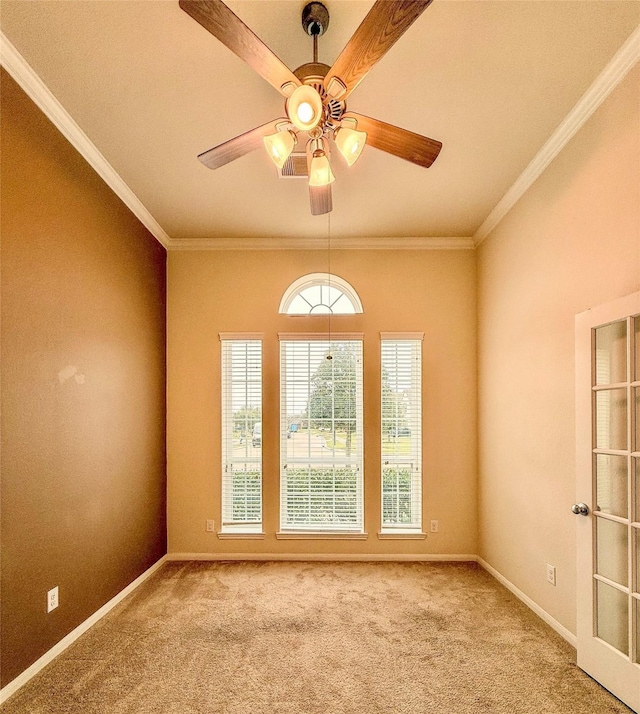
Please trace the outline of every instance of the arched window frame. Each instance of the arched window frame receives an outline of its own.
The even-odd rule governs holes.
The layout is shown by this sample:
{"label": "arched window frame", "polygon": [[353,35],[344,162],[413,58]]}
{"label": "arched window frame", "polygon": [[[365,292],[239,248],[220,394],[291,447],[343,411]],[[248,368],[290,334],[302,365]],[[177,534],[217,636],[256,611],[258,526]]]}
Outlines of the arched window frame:
{"label": "arched window frame", "polygon": [[355,289],[345,280],[336,275],[327,273],[312,273],[301,277],[295,281],[288,287],[283,296],[280,303],[279,310],[279,314],[296,315],[312,315],[311,310],[307,313],[289,312],[292,303],[295,298],[308,288],[318,286],[329,287],[339,290],[349,301],[353,309],[353,313],[349,313],[331,312],[330,314],[338,315],[343,314],[362,314],[363,310],[362,303]]}

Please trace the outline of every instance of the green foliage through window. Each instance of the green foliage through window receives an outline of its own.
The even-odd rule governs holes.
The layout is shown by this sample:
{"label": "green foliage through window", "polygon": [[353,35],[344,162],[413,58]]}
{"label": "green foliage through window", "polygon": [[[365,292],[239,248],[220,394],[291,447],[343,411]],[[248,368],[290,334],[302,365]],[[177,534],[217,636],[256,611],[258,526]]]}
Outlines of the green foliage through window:
{"label": "green foliage through window", "polygon": [[404,529],[421,530],[422,511],[421,440],[421,382],[422,378],[421,359],[422,340],[404,337],[396,339],[383,339],[381,343],[381,399],[382,523],[383,529]]}
{"label": "green foliage through window", "polygon": [[241,531],[246,526],[251,530],[260,524],[262,519],[262,463],[261,440],[262,398],[262,344],[260,340],[222,339],[222,370],[222,530]]}
{"label": "green foliage through window", "polygon": [[362,493],[362,340],[289,340],[281,342],[281,529],[322,531],[340,530],[361,531],[363,518]]}
{"label": "green foliage through window", "polygon": [[287,468],[287,489],[285,505],[287,522],[291,525],[307,526],[311,525],[338,524],[351,525],[357,523],[358,490],[358,474],[356,469],[348,468],[317,468],[309,466],[300,468]]}
{"label": "green foliage through window", "polygon": [[409,525],[413,522],[412,503],[412,471],[410,466],[404,467],[395,466],[391,467],[383,466],[383,491],[382,495],[383,523],[389,523],[405,525]]}
{"label": "green foliage through window", "polygon": [[259,470],[251,470],[250,465],[246,469],[232,467],[231,482],[232,520],[236,522],[259,522],[261,518],[261,474]]}

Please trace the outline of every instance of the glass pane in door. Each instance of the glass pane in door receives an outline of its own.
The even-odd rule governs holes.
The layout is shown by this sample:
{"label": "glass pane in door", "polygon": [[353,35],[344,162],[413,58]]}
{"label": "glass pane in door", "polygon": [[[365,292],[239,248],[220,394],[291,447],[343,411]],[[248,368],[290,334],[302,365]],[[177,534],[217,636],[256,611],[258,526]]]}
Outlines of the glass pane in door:
{"label": "glass pane in door", "polygon": [[614,389],[612,390],[601,390],[596,392],[595,416],[596,448],[612,450],[627,450],[627,389]]}
{"label": "glass pane in door", "polygon": [[628,529],[627,525],[603,518],[596,518],[596,572],[610,580],[624,586],[628,585]]}
{"label": "glass pane in door", "polygon": [[634,569],[635,573],[634,580],[634,589],[636,593],[640,593],[640,529],[634,527],[632,530],[635,543],[635,564]]}
{"label": "glass pane in door", "polygon": [[627,365],[627,325],[626,320],[606,325],[595,330],[595,384],[600,385],[620,383],[626,381]]}
{"label": "glass pane in door", "polygon": [[634,504],[634,512],[632,515],[632,520],[636,522],[640,522],[640,459],[635,457],[632,461],[632,477],[635,481],[634,488],[635,493]]}
{"label": "glass pane in door", "polygon": [[629,613],[629,598],[625,593],[604,583],[600,580],[596,580],[596,635],[600,638],[625,654],[629,654],[629,627],[628,623]]}
{"label": "glass pane in door", "polygon": [[632,451],[640,451],[640,388],[636,388],[634,390],[635,413],[635,433],[634,444],[632,447]]}
{"label": "glass pane in door", "polygon": [[608,514],[628,518],[627,458],[620,455],[596,454],[596,506],[597,510]]}
{"label": "glass pane in door", "polygon": [[634,318],[635,328],[635,357],[634,361],[635,365],[634,375],[633,379],[636,381],[640,381],[640,314]]}
{"label": "glass pane in door", "polygon": [[635,638],[636,642],[635,655],[635,661],[640,663],[640,600],[635,599],[636,623],[636,633]]}
{"label": "glass pane in door", "polygon": [[588,567],[578,567],[577,664],[640,713],[640,290],[631,296],[586,312],[576,318],[576,384],[581,385],[576,394],[578,434],[577,502],[583,501],[591,507],[590,522],[581,521],[578,530],[578,562]]}

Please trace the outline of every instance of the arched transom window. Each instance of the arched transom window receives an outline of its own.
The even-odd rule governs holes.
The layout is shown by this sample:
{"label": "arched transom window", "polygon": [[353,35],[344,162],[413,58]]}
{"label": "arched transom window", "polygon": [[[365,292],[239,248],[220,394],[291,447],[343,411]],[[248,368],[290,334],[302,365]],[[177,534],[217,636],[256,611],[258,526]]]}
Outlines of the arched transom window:
{"label": "arched transom window", "polygon": [[352,286],[340,277],[327,273],[312,273],[304,276],[295,281],[285,292],[280,304],[279,313],[291,315],[328,314],[355,314],[363,312],[362,304],[356,292]]}

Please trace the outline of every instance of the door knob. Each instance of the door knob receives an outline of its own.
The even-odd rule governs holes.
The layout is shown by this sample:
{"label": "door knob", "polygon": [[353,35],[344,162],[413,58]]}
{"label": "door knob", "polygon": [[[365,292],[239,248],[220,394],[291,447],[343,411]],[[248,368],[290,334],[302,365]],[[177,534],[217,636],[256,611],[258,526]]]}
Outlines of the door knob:
{"label": "door knob", "polygon": [[572,512],[577,515],[587,516],[589,513],[589,508],[586,504],[581,502],[582,503],[573,504],[571,508]]}

